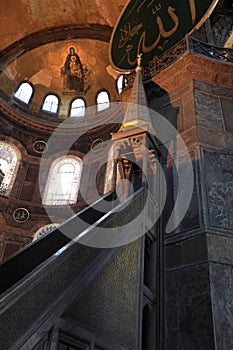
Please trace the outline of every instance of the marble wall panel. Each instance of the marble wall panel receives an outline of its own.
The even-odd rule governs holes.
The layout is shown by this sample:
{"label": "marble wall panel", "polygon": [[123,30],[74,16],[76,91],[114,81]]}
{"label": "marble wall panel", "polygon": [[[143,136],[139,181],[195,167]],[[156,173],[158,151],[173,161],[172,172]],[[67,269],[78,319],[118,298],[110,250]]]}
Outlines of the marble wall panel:
{"label": "marble wall panel", "polygon": [[195,90],[194,94],[196,110],[197,125],[200,126],[212,129],[219,131],[224,131],[223,124],[222,116],[218,97],[200,92],[196,91]]}
{"label": "marble wall panel", "polygon": [[214,317],[214,327],[216,339],[216,349],[226,350],[233,349],[233,288],[233,269],[232,265],[216,264],[211,264],[210,267],[211,287],[212,299],[212,305]]}
{"label": "marble wall panel", "polygon": [[209,150],[205,149],[207,150],[203,150],[204,164],[205,186],[205,193],[207,202],[206,204],[207,206],[208,218],[210,226],[232,230],[233,224],[233,200],[232,202],[233,194],[233,155],[230,153],[213,150]]}
{"label": "marble wall panel", "polygon": [[185,268],[171,271],[166,273],[166,317],[166,332],[165,336],[166,342],[165,348],[168,350],[210,350],[214,349],[213,325],[210,293],[209,280],[209,268],[207,263],[193,266]]}

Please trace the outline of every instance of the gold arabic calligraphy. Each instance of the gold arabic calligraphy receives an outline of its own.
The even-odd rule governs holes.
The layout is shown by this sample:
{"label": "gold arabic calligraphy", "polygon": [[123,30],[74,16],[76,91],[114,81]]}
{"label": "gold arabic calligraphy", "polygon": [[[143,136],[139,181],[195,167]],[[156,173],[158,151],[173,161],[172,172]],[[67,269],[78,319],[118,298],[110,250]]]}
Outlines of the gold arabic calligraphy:
{"label": "gold arabic calligraphy", "polygon": [[[137,42],[137,51],[135,59],[132,62],[130,58],[130,53],[134,47],[132,42],[131,42],[134,37],[138,35],[140,31],[144,26],[142,22],[134,25],[128,20],[124,27],[120,29],[120,38],[118,44],[118,48],[121,49],[126,45],[125,51],[123,56],[120,61],[119,64],[126,58],[130,65],[134,65],[136,62],[136,58],[139,52],[148,53],[157,47],[161,50],[163,50],[163,47],[166,44],[167,40],[164,41],[163,46],[161,45],[161,40],[162,38],[166,39],[173,35],[177,30],[179,26],[179,20],[174,8],[172,6],[168,6],[166,13],[170,16],[173,23],[173,27],[168,30],[165,29],[163,21],[161,14],[162,4],[158,3],[154,5],[155,0],[150,0],[146,7],[149,8],[151,7],[151,12],[154,17],[156,15],[155,23],[157,24],[158,31],[158,35],[151,45],[146,45],[146,39],[148,34],[145,29],[140,35]],[[189,0],[189,4],[192,22],[194,25],[196,18],[196,11],[195,0]],[[143,0],[140,5],[136,8],[138,4],[138,0],[137,0],[133,7],[128,14],[126,18],[131,14],[134,9],[138,14],[142,9],[143,5],[147,3],[148,0]]]}
{"label": "gold arabic calligraphy", "polygon": [[118,47],[121,48],[127,43],[127,41],[131,39],[134,35],[138,34],[138,31],[142,28],[143,24],[141,23],[132,27],[131,26],[130,22],[127,23],[129,24],[124,25],[124,28],[122,29],[120,29],[121,35],[121,39],[120,39]]}

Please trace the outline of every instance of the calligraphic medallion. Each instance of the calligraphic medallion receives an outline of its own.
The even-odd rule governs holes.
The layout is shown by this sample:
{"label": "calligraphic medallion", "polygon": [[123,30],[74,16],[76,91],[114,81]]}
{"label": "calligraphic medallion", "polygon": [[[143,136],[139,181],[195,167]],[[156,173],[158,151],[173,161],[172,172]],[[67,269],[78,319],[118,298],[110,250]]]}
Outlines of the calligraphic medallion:
{"label": "calligraphic medallion", "polygon": [[33,148],[36,153],[40,153],[41,154],[43,153],[47,150],[47,146],[48,147],[46,142],[43,140],[39,140],[33,143]]}
{"label": "calligraphic medallion", "polygon": [[126,5],[115,27],[111,38],[110,47],[110,60],[113,67],[118,70],[123,71],[127,71],[136,67],[137,61],[137,55],[142,53],[142,64],[145,65],[155,57],[159,56],[168,50],[185,37],[185,35],[201,25],[210,14],[218,0],[135,0],[131,0]]}
{"label": "calligraphic medallion", "polygon": [[28,220],[30,215],[28,210],[25,208],[19,208],[15,209],[15,210],[13,214],[13,218],[16,222],[21,223],[22,223]]}

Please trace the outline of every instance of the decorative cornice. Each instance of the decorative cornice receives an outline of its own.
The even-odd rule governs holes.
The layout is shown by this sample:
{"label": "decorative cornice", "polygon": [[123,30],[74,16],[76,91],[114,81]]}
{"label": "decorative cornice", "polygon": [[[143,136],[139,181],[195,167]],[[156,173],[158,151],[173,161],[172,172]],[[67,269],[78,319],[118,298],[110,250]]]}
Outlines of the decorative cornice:
{"label": "decorative cornice", "polygon": [[233,64],[225,62],[220,61],[195,54],[191,52],[186,52],[180,59],[176,61],[171,65],[166,68],[162,71],[155,75],[152,80],[168,92],[170,92],[188,81],[193,80],[198,80],[207,83],[215,85],[219,85],[227,87],[233,88]]}
{"label": "decorative cornice", "polygon": [[[155,57],[146,67],[143,67],[143,80],[145,83],[151,80],[158,83],[163,88],[168,91],[172,90],[165,81],[174,81],[173,87],[177,87],[177,83],[187,81],[194,78],[198,79],[199,76],[204,80],[207,67],[214,66],[213,71],[217,68],[219,75],[212,80],[211,83],[218,84],[228,84],[225,86],[232,87],[232,80],[229,75],[232,70],[233,64],[233,49],[217,47],[200,41],[188,35],[183,40],[159,57]],[[126,90],[133,86],[134,73],[125,76],[127,83]],[[195,63],[200,66],[197,71],[192,70]],[[200,73],[195,77],[194,75],[200,71]],[[186,66],[190,63],[190,67]],[[204,68],[201,67],[203,64]]]}
{"label": "decorative cornice", "polygon": [[[104,133],[104,130],[106,130],[106,125],[110,125],[109,129],[116,129],[116,121],[119,121],[119,127],[121,123],[123,118],[123,113],[121,104],[117,105],[115,102],[110,108],[106,110],[93,115],[90,117],[85,117],[82,124],[80,120],[78,127],[74,119],[74,127],[72,130],[70,126],[67,129],[62,127],[62,135],[70,135],[72,131],[72,133],[76,133],[84,135],[86,133],[91,134],[100,133]],[[30,119],[30,110],[27,117],[18,113],[2,101],[0,99],[0,112],[1,118],[4,118],[14,125],[18,128],[23,128],[27,130],[31,129],[33,132],[50,135],[59,125],[63,120],[58,120],[57,123],[54,123],[32,119]]]}
{"label": "decorative cornice", "polygon": [[17,124],[19,126],[27,128],[31,128],[34,130],[39,130],[42,132],[48,133],[52,133],[58,125],[48,125],[40,123],[28,118],[21,115],[12,109],[8,106],[2,101],[0,99],[0,109],[1,113],[5,116],[5,118],[10,120]]}

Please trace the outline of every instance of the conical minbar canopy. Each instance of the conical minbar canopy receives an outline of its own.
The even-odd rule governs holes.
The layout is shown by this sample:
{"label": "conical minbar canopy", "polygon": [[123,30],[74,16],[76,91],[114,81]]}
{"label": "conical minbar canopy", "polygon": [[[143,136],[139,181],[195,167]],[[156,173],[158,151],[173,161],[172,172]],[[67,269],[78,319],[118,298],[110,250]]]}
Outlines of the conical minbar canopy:
{"label": "conical minbar canopy", "polygon": [[129,103],[127,107],[122,125],[120,131],[131,128],[136,126],[141,127],[145,126],[150,128],[152,127],[152,123],[146,95],[142,79],[141,54],[138,57],[138,65],[137,65],[135,78],[132,89]]}

